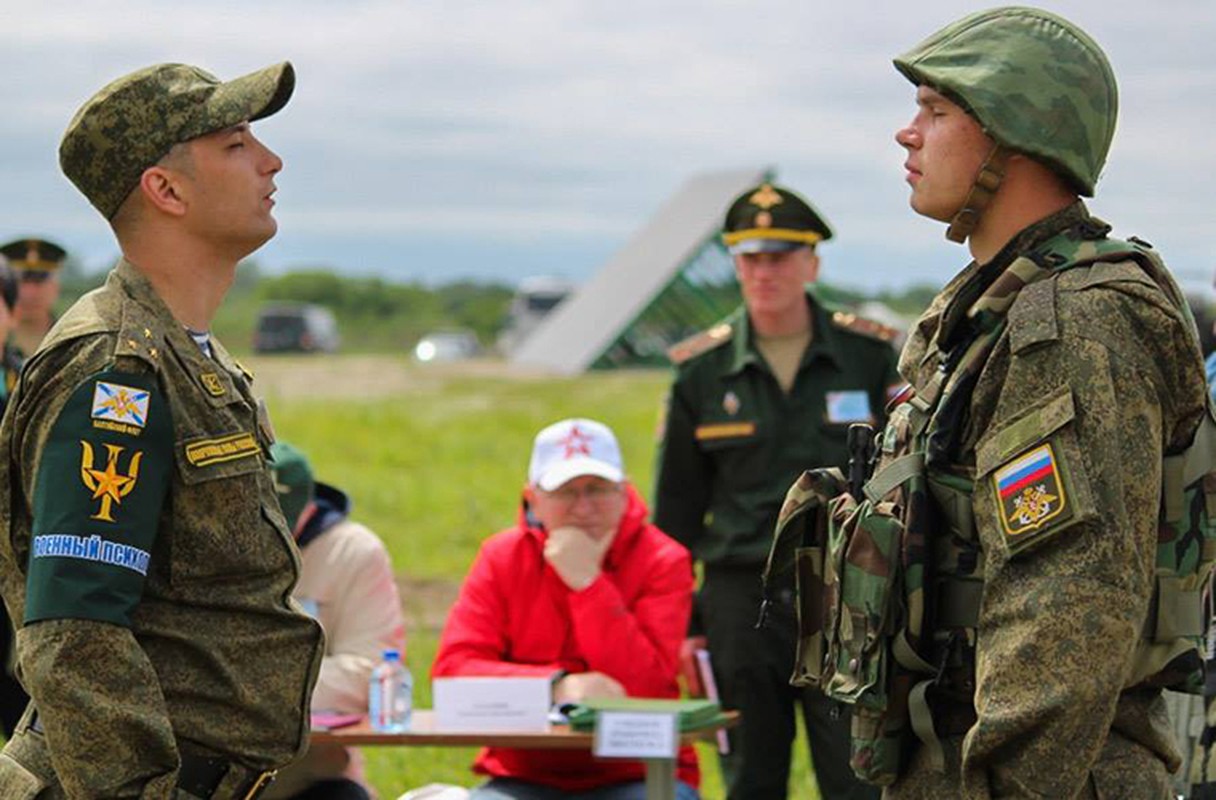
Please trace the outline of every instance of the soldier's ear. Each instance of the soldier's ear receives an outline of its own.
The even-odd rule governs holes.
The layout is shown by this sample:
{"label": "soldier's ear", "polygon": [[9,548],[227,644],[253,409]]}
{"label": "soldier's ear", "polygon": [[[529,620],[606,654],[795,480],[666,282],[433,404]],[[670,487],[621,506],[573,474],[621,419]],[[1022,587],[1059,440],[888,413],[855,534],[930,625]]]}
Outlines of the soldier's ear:
{"label": "soldier's ear", "polygon": [[820,267],[820,260],[815,250],[811,249],[808,255],[804,266],[803,277],[805,283],[813,283],[817,281]]}
{"label": "soldier's ear", "polygon": [[149,206],[163,213],[176,217],[184,216],[187,206],[182,190],[183,175],[173,170],[157,164],[145,170],[141,176],[138,190]]}

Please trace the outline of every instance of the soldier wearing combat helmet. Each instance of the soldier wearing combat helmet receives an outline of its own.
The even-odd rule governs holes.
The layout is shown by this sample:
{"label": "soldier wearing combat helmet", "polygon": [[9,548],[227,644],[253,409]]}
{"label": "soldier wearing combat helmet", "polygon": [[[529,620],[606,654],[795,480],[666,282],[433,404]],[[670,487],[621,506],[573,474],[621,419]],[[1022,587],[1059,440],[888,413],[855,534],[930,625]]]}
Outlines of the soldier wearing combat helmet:
{"label": "soldier wearing combat helmet", "polygon": [[294,69],[286,61],[225,83],[195,66],[158,64],[118,78],[88,99],[68,125],[59,150],[61,169],[112,227],[124,256],[101,287],[72,305],[26,365],[0,431],[0,590],[17,629],[19,676],[33,700],[0,756],[0,798],[181,798],[253,800],[263,793],[279,768],[303,753],[307,744],[310,696],[324,650],[320,626],[290,599],[301,568],[267,463],[274,436],[265,409],[252,392],[251,377],[208,332],[239,261],[274,235],[274,179],[284,164],[254,134],[249,124],[283,108],[295,87]]}
{"label": "soldier wearing combat helmet", "polygon": [[655,504],[656,525],[688,547],[704,567],[704,580],[696,602],[705,638],[691,637],[684,655],[707,643],[723,704],[742,711],[743,723],[731,732],[731,752],[722,761],[730,800],[785,797],[797,713],[803,715],[821,796],[828,800],[862,800],[878,793],[855,780],[848,770],[848,716],[816,690],[799,690],[788,686],[795,648],[791,585],[781,587],[764,629],[755,628],[762,565],[783,493],[801,469],[846,463],[846,431],[852,422],[881,422],[889,388],[897,381],[891,329],[828,306],[811,288],[819,273],[818,245],[832,237],[831,227],[807,201],[787,188],[765,183],[742,192],[726,211],[721,238],[734,260],[744,305],[720,324],[673,347],[669,354],[676,366],[659,454]]}
{"label": "soldier wearing combat helmet", "polygon": [[[1205,501],[1183,504],[1185,482],[1211,469],[1211,458],[1190,445],[1207,426],[1202,361],[1184,300],[1157,253],[1137,238],[1116,239],[1078,198],[1092,195],[1114,134],[1118,94],[1113,73],[1100,47],[1075,24],[1038,9],[1009,7],[973,14],[944,28],[895,60],[896,68],[916,86],[917,114],[899,133],[914,211],[947,224],[949,239],[966,244],[974,260],[946,286],[916,324],[900,359],[900,371],[911,384],[879,440],[879,459],[856,516],[900,518],[903,589],[883,667],[903,681],[906,710],[893,702],[868,708],[879,729],[854,738],[854,766],[887,786],[884,798],[1167,798],[1179,755],[1167,724],[1160,687],[1196,690],[1199,589],[1211,566],[1194,522]],[[832,680],[845,687],[849,665],[841,661]],[[879,694],[864,687],[855,698],[859,708]],[[891,682],[885,701],[900,694]]]}

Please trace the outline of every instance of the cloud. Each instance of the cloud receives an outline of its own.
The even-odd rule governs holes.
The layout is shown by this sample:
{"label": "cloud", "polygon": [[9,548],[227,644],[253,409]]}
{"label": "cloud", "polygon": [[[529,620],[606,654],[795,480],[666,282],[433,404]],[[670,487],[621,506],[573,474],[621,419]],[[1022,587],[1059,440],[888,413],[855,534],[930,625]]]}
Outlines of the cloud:
{"label": "cloud", "polygon": [[[912,88],[891,69],[890,57],[973,6],[952,0],[904,4],[864,0],[834,5],[783,0],[759,5],[729,0],[600,3],[589,0],[463,0],[247,1],[45,0],[9,17],[0,67],[9,78],[2,86],[0,216],[14,229],[61,232],[68,246],[100,252],[108,231],[57,172],[54,149],[71,113],[105,79],[161,59],[200,64],[227,78],[290,57],[300,76],[297,94],[283,114],[258,124],[258,133],[286,159],[279,197],[284,237],[306,228],[318,262],[357,258],[357,251],[408,250],[428,235],[476,237],[476,248],[531,240],[540,260],[550,241],[587,242],[583,275],[596,267],[607,236],[623,242],[690,174],[703,170],[777,164],[784,180],[808,192],[840,231],[839,257],[861,259],[900,280],[892,260],[951,261],[960,251],[944,249],[940,228],[909,213],[893,132],[911,113]],[[1216,172],[1216,152],[1205,144],[1216,124],[1216,73],[1209,46],[1216,38],[1216,9],[1204,0],[1168,0],[1151,5],[1062,0],[1052,7],[1086,27],[1106,47],[1122,84],[1122,121],[1100,193],[1100,207],[1192,259],[1204,258],[1213,191],[1197,177]],[[265,255],[299,252],[289,243],[276,243]]]}

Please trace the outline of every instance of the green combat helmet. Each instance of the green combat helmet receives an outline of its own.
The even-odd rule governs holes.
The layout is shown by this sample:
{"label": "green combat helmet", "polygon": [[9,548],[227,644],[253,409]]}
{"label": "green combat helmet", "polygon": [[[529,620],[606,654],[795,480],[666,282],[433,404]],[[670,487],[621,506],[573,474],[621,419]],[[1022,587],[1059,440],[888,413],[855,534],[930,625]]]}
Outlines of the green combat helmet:
{"label": "green combat helmet", "polygon": [[1007,150],[1024,153],[1049,166],[1081,196],[1092,196],[1114,135],[1118,105],[1116,80],[1106,56],[1096,42],[1074,24],[1049,12],[1027,7],[1003,7],[973,14],[949,25],[894,60],[895,67],[914,84],[930,86],[964,107],[999,146],[981,170],[976,187],[946,235],[961,243],[978,222],[979,214],[999,185]]}

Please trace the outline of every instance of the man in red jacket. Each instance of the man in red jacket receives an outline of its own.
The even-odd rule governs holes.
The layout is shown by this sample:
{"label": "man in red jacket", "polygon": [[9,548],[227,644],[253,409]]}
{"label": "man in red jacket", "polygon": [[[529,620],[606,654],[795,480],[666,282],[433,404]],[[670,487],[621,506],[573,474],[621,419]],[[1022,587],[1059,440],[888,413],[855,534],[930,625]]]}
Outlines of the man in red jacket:
{"label": "man in red jacket", "polygon": [[[624,475],[619,446],[610,428],[589,419],[567,419],[544,428],[535,440],[517,526],[495,534],[483,544],[449,616],[432,671],[432,676],[552,676],[554,703],[571,703],[594,697],[677,697],[677,659],[691,609],[692,573],[688,551],[647,521],[647,507]],[[644,769],[640,762],[598,760],[586,751],[486,748],[478,755],[473,769],[491,779],[473,791],[471,800],[546,800],[571,797],[599,800],[640,800],[644,795]],[[694,750],[686,746],[679,752],[677,798],[695,800],[699,776]]]}

